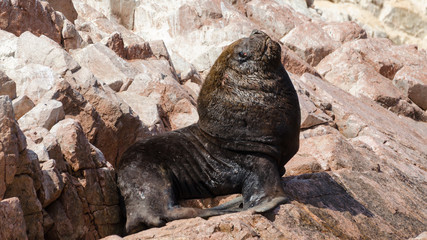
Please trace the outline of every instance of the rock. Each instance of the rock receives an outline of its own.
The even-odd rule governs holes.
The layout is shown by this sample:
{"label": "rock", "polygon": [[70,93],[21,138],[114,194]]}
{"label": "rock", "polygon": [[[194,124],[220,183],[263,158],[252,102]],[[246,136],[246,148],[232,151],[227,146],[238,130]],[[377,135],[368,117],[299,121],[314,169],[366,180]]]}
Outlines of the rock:
{"label": "rock", "polygon": [[343,43],[354,40],[361,39],[365,39],[367,38],[367,34],[365,30],[358,25],[357,23],[353,22],[331,22],[333,23],[328,23],[323,26],[322,27],[322,28],[334,41]]}
{"label": "rock", "polygon": [[[130,45],[134,43],[139,43],[144,42],[142,38],[119,23],[114,19],[109,20],[107,17],[110,15],[105,15],[94,9],[105,8],[101,6],[108,2],[89,1],[73,0],[73,4],[78,14],[78,19],[74,22],[77,29],[82,36],[86,36],[94,42],[98,42],[116,32],[120,32],[124,40],[126,46]],[[94,2],[98,6],[91,7]]]}
{"label": "rock", "polygon": [[55,167],[60,171],[65,171],[67,170],[65,161],[64,161],[62,152],[60,147],[54,135],[49,132],[46,128],[40,127],[34,127],[24,132],[27,139],[28,144],[27,149],[33,151],[34,154],[36,154],[40,163],[53,162],[50,160],[55,160]]}
{"label": "rock", "polygon": [[29,111],[35,106],[34,102],[26,95],[21,95],[21,96],[13,100],[13,106],[15,117],[17,120]]}
{"label": "rock", "polygon": [[16,98],[16,83],[9,78],[5,73],[0,70],[0,95],[8,95],[10,99],[12,99]]}
{"label": "rock", "polygon": [[365,96],[378,102],[385,107],[395,112],[415,119],[424,121],[425,117],[423,111],[409,102],[403,102],[400,100],[404,97],[397,87],[393,85],[391,80],[399,69],[406,65],[423,66],[425,57],[416,50],[396,46],[392,46],[390,41],[385,39],[362,39],[346,43],[329,56],[322,60],[316,68],[325,79],[356,96]]}
{"label": "rock", "polygon": [[427,110],[427,101],[425,97],[427,93],[427,68],[419,66],[405,66],[398,70],[393,79],[393,84],[401,90],[404,94],[406,96],[410,99],[421,108],[424,110]]}
{"label": "rock", "polygon": [[249,18],[250,19],[259,24],[265,29],[266,29],[268,34],[278,39],[282,38],[297,26],[303,24],[309,20],[302,18],[288,7],[284,4],[280,4],[278,1],[270,0],[256,0],[254,1],[250,1],[246,6],[246,13]]}
{"label": "rock", "polygon": [[91,149],[90,144],[84,133],[82,127],[79,122],[73,119],[68,118],[61,121],[54,125],[50,131],[56,138],[61,148],[64,158],[74,171],[77,171],[83,169],[87,169],[94,168],[95,165],[91,158]]}
{"label": "rock", "polygon": [[20,201],[26,224],[28,232],[28,239],[43,239],[43,230],[42,223],[43,219],[41,211],[42,207],[38,199],[36,194],[36,190],[34,189],[33,180],[30,176],[25,174],[21,175],[15,176],[14,180],[8,187],[5,194],[5,198],[12,197],[18,197]]}
{"label": "rock", "polygon": [[0,40],[2,43],[0,47],[0,61],[3,61],[8,58],[14,57],[17,46],[17,44],[18,38],[13,34],[3,30],[2,31],[0,26]]}
{"label": "rock", "polygon": [[[130,63],[140,72],[128,88],[126,92],[133,92],[143,96],[149,97],[153,99],[155,103],[160,109],[159,115],[164,121],[165,127],[170,129],[171,125],[172,117],[176,104],[183,99],[186,99],[192,106],[186,105],[185,110],[179,108],[179,112],[185,112],[192,117],[190,122],[195,120],[194,109],[195,101],[190,96],[186,90],[179,83],[173,68],[169,64],[167,60],[159,59],[161,60],[135,60]],[[177,127],[180,125],[175,125],[173,126]]]}
{"label": "rock", "polygon": [[[101,150],[107,160],[114,166],[120,159],[123,152],[135,141],[136,137],[142,134],[147,130],[146,126],[141,125],[140,121],[127,104],[120,98],[108,87],[103,88],[93,75],[85,69],[75,72],[70,80],[73,84],[75,88],[80,89],[87,101],[92,104],[94,110],[96,110],[98,117],[93,112],[89,112],[89,118],[79,118],[85,131],[86,135],[91,143]],[[84,109],[85,115],[88,110],[92,108],[88,105],[82,104],[89,109]],[[77,114],[72,112],[72,115]],[[93,128],[94,125],[98,127]]]}
{"label": "rock", "polygon": [[63,172],[62,177],[65,185],[62,193],[58,200],[49,205],[46,209],[47,212],[54,222],[54,226],[46,233],[46,238],[53,239],[79,239],[84,238],[93,239],[100,238],[91,222],[89,214],[89,209],[85,197],[82,193],[81,186],[78,181],[71,176]]}
{"label": "rock", "polygon": [[19,37],[15,57],[23,60],[27,63],[31,63],[40,64],[51,68],[56,74],[63,75],[67,71],[76,72],[80,67],[74,59],[59,45],[50,39],[42,35],[43,36],[38,37],[29,32],[25,32]]}
{"label": "rock", "polygon": [[120,33],[118,32],[114,32],[108,39],[106,45],[106,46],[112,50],[120,57],[124,59],[126,59],[127,55],[127,52],[126,52],[123,39]]}
{"label": "rock", "polygon": [[77,62],[82,66],[88,68],[95,76],[99,80],[106,84],[112,89],[118,93],[123,85],[127,85],[129,81],[132,81],[134,77],[137,73],[125,60],[116,55],[114,51],[105,46],[100,43],[95,43],[97,44],[90,45],[82,49],[78,50],[72,52],[72,55]]}
{"label": "rock", "polygon": [[22,137],[22,133],[15,121],[13,111],[12,104],[8,96],[0,96],[0,141],[3,144],[0,144],[0,199],[3,199],[4,194],[8,185],[12,184],[15,174],[16,174],[19,163],[20,152],[24,150],[26,146],[25,138]]}
{"label": "rock", "polygon": [[158,101],[150,97],[142,96],[134,92],[125,91],[118,94],[132,109],[138,116],[144,126],[146,126],[151,134],[155,134],[165,132],[166,128],[161,118],[161,116],[158,110]]}
{"label": "rock", "polygon": [[25,221],[23,212],[21,208],[19,199],[16,197],[11,198],[0,201],[0,217],[1,221],[0,232],[0,239],[7,239],[26,240],[27,238]]}
{"label": "rock", "polygon": [[24,131],[31,128],[32,126],[36,126],[43,127],[49,130],[60,120],[64,119],[65,115],[62,103],[56,100],[51,100],[39,103],[33,108],[18,120],[20,126]]}
{"label": "rock", "polygon": [[37,0],[29,2],[24,0],[19,0],[15,1],[3,1],[0,16],[0,21],[1,23],[0,28],[13,33],[18,36],[26,31],[30,31],[39,36],[43,34],[59,44],[61,43],[61,39],[60,26],[56,25],[54,20],[52,19],[52,15],[54,15],[54,11],[47,2]]}
{"label": "rock", "polygon": [[331,39],[327,33],[318,25],[314,23],[306,23],[296,27],[285,36],[281,40],[284,44],[292,50],[300,57],[312,66],[316,66],[322,59],[339,47],[339,43]]}
{"label": "rock", "polygon": [[427,232],[424,232],[422,233],[416,237],[415,238],[411,238],[408,240],[423,240],[427,239]]}
{"label": "rock", "polygon": [[321,76],[317,72],[315,68],[314,68],[285,45],[282,45],[281,48],[282,50],[281,55],[281,61],[287,71],[297,75],[301,75],[306,72],[311,73],[311,74]]}
{"label": "rock", "polygon": [[62,29],[63,45],[66,50],[75,49],[79,48],[84,45],[84,42],[82,38],[78,32],[75,27],[68,19],[64,19]]}
{"label": "rock", "polygon": [[64,187],[64,182],[63,184],[61,173],[55,168],[56,163],[53,159],[46,162],[42,165],[42,171],[43,175],[42,180],[42,187],[39,192],[38,196],[43,208],[45,208],[59,197]]}
{"label": "rock", "polygon": [[10,76],[17,84],[17,95],[20,97],[26,95],[36,104],[40,102],[46,92],[53,88],[54,84],[59,81],[59,77],[51,68],[38,64],[31,64],[20,64],[14,68],[7,71]]}
{"label": "rock", "polygon": [[364,171],[371,170],[374,166],[373,164],[369,165],[371,159],[365,160],[361,160],[361,156],[366,156],[357,151],[350,143],[337,132],[333,134],[326,134],[326,135],[310,137],[306,139],[302,139],[300,142],[301,147],[299,151],[286,165],[286,169],[287,171],[286,176],[295,175],[293,176],[309,173],[332,171],[336,171],[343,168],[351,169],[357,171]]}
{"label": "rock", "polygon": [[77,19],[78,15],[74,7],[72,0],[65,0],[67,1],[59,0],[50,0],[48,1],[50,6],[57,11],[62,12],[65,16],[70,22],[74,23],[75,19]]}
{"label": "rock", "polygon": [[281,239],[285,238],[284,234],[277,229],[268,219],[260,215],[253,215],[244,211],[242,213],[212,217],[208,221],[201,218],[196,218],[185,220],[179,220],[168,223],[164,228],[154,228],[132,235],[127,236],[123,239],[133,240],[132,239],[172,238],[195,239],[211,238],[220,239],[253,239],[257,238],[266,239]]}
{"label": "rock", "polygon": [[187,99],[181,99],[181,100],[177,102],[173,109],[172,113],[169,116],[170,121],[172,129],[173,130],[181,128],[188,126],[197,122],[199,118],[196,107]]}
{"label": "rock", "polygon": [[398,3],[391,1],[385,1],[378,19],[386,25],[392,28],[401,30],[411,35],[423,38],[427,37],[427,18],[425,14],[420,12],[421,9],[417,9],[414,5],[407,1],[405,2]]}

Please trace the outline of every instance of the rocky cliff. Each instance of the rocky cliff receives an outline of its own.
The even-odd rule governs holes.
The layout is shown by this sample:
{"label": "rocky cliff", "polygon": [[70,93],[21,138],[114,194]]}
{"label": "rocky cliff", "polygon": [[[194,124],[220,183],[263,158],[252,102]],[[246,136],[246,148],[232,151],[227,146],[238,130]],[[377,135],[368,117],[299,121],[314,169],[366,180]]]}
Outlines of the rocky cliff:
{"label": "rocky cliff", "polygon": [[[197,122],[196,99],[204,77],[224,46],[239,38],[246,36],[255,28],[263,30],[282,43],[282,61],[298,91],[302,113],[300,150],[286,166],[287,171],[283,178],[283,186],[292,201],[262,215],[246,212],[213,217],[207,220],[198,218],[174,221],[161,228],[150,229],[124,238],[131,239],[391,239],[427,238],[427,95],[426,6],[423,1],[407,0],[322,1],[298,0],[188,0],[172,1],[156,0],[136,1],[48,0],[1,0],[0,5],[0,229],[0,239],[120,239],[123,221],[116,184],[115,167],[124,151],[138,139],[183,127]],[[187,201],[182,204],[209,208],[236,196]]]}

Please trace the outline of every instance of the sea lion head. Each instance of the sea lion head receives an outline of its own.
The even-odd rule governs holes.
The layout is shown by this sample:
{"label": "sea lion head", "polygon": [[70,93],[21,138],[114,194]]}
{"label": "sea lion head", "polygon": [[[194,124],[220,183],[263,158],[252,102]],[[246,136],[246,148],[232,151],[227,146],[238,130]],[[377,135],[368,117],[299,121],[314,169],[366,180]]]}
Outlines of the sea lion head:
{"label": "sea lion head", "polygon": [[224,57],[228,60],[228,66],[239,72],[246,74],[250,74],[256,71],[265,71],[269,68],[274,68],[280,65],[281,48],[279,44],[271,39],[268,35],[263,32],[255,29],[248,38],[243,38],[235,42],[226,49],[223,54],[227,56],[221,56]]}
{"label": "sea lion head", "polygon": [[267,144],[275,147],[280,153],[288,141],[298,142],[300,118],[300,112],[297,94],[280,60],[281,56],[281,46],[262,31],[254,30],[249,37],[237,40],[225,48],[213,65],[202,86],[198,100],[199,126],[201,130],[218,139],[224,139],[229,142],[246,142]]}

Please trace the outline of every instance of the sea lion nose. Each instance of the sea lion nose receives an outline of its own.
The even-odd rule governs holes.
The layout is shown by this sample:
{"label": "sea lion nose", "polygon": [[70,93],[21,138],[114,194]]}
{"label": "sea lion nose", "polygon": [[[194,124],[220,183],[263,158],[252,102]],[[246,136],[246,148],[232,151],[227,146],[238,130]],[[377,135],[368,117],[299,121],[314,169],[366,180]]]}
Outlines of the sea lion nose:
{"label": "sea lion nose", "polygon": [[263,31],[256,29],[254,29],[251,34],[251,36],[257,35],[261,35],[262,36],[266,35]]}

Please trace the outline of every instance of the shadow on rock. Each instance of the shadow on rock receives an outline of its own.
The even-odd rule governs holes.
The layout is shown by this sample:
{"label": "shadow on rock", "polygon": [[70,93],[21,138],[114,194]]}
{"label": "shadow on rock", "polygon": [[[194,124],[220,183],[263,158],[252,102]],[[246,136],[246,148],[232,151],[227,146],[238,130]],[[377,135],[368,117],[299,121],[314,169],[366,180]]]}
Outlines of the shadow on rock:
{"label": "shadow on rock", "polygon": [[296,176],[292,176],[283,178],[284,189],[291,201],[296,201],[305,204],[309,204],[315,207],[322,208],[327,208],[335,211],[348,212],[354,216],[362,214],[368,217],[372,217],[375,215],[371,212],[355,199],[326,172],[318,172],[320,173],[306,174]]}

